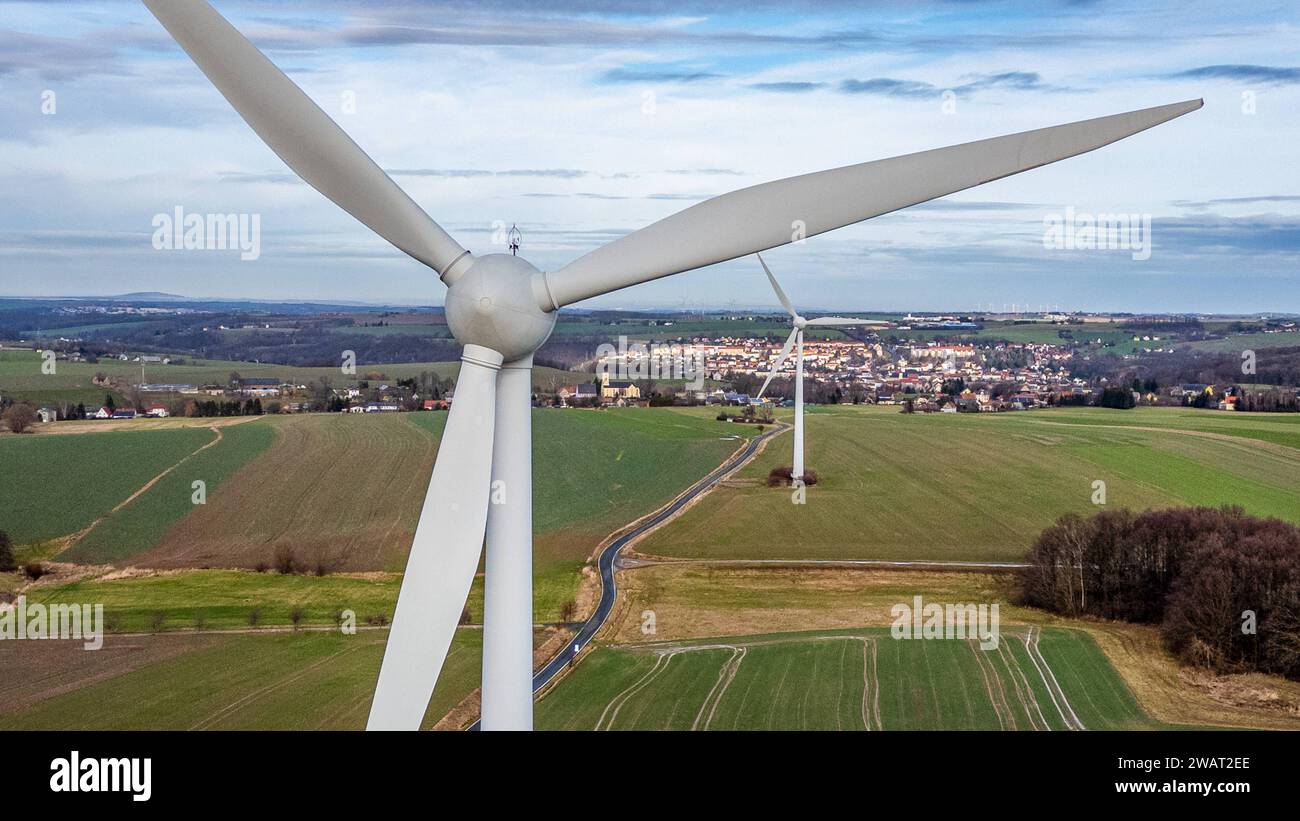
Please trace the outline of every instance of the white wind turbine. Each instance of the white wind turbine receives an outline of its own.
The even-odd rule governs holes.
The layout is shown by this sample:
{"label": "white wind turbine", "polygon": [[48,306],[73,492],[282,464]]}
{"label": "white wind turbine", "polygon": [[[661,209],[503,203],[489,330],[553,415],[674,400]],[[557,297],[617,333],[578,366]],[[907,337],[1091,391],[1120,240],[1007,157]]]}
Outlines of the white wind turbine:
{"label": "white wind turbine", "polygon": [[[402,251],[436,271],[447,288],[444,306],[449,327],[464,349],[456,393],[416,529],[368,721],[370,729],[417,729],[424,715],[486,543],[482,713],[483,729],[526,729],[532,726],[531,371],[533,353],[550,335],[559,308],[602,294],[786,244],[796,223],[812,236],[1101,147],[1201,107],[1198,99],[768,182],[710,199],[596,249],[555,272],[543,272],[512,254],[472,255],[443,230],[302,91],[203,0],[144,0],[148,8],[261,139],[302,179]],[[501,503],[489,504],[491,484],[508,491]]]}
{"label": "white wind turbine", "polygon": [[808,327],[888,326],[890,322],[831,316],[807,319],[798,314],[760,254],[756,254],[780,302],[790,315],[793,328],[774,363],[756,398],[761,398],[772,380],[781,369],[793,348],[796,352],[795,363],[795,411],[792,480],[801,482],[804,475],[804,450],[803,351],[804,329]]}

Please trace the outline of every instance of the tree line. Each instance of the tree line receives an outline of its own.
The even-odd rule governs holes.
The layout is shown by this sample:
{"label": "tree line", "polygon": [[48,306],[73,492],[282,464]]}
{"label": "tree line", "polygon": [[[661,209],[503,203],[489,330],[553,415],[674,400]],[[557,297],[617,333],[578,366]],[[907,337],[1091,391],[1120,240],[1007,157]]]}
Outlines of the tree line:
{"label": "tree line", "polygon": [[1300,528],[1279,520],[1249,516],[1239,507],[1210,508],[1198,507],[1149,511],[1138,515],[1126,510],[1101,512],[1088,519],[1075,514],[1064,515],[1038,537],[1018,575],[1020,603],[1075,617],[1087,616],[1159,625],[1164,645],[1183,662],[1227,672],[1262,671],[1300,680]]}

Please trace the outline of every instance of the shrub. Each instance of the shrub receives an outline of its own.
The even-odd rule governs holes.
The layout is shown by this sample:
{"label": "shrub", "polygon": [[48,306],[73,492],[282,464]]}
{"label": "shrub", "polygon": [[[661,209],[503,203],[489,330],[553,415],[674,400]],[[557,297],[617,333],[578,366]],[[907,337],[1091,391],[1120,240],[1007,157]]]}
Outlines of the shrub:
{"label": "shrub", "polygon": [[32,562],[22,566],[22,572],[30,581],[36,581],[48,574],[49,571],[45,568],[43,564],[39,562]]}
{"label": "shrub", "polygon": [[266,573],[269,569],[269,565],[264,561],[258,561],[254,566],[254,571],[258,573]]}
{"label": "shrub", "polygon": [[301,626],[306,614],[304,608],[300,606],[296,606],[290,610],[290,619],[295,631]]}
{"label": "shrub", "polygon": [[248,623],[251,627],[257,627],[261,621],[261,611],[259,607],[255,607],[250,609],[247,617]]}
{"label": "shrub", "polygon": [[[794,481],[792,466],[778,466],[769,472],[766,482],[769,487],[779,487],[792,485]],[[815,470],[805,468],[802,480],[805,487],[817,484],[819,477]]]}
{"label": "shrub", "polygon": [[294,573],[298,566],[296,556],[292,548],[287,545],[280,545],[275,552],[273,562],[275,569],[281,574],[287,575]]}
{"label": "shrub", "polygon": [[767,478],[767,486],[774,487],[785,486],[791,483],[792,475],[792,468],[788,466],[779,466],[770,471]]}
{"label": "shrub", "polygon": [[22,434],[35,422],[37,417],[36,412],[31,406],[25,403],[19,403],[11,406],[3,413],[3,419],[10,431],[16,434]]}

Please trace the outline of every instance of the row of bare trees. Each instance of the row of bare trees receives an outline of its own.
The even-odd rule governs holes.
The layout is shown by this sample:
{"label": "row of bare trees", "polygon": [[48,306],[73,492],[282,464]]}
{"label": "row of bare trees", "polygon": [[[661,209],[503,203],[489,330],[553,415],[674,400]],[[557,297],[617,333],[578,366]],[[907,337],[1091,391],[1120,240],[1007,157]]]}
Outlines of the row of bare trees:
{"label": "row of bare trees", "polygon": [[1235,508],[1176,508],[1135,514],[1127,510],[1101,512],[1090,518],[1067,514],[1039,536],[1019,577],[1022,603],[1070,616],[1089,616],[1160,625],[1165,644],[1184,661],[1221,670],[1260,670],[1300,679],[1300,528],[1281,521],[1250,516]]}

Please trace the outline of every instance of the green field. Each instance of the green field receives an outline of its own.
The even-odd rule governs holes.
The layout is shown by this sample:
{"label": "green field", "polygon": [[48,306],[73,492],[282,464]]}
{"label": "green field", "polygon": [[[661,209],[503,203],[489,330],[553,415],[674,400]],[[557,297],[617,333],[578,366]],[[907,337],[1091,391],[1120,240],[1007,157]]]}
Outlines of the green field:
{"label": "green field", "polygon": [[1207,433],[1273,443],[1300,450],[1300,414],[1225,412],[1187,408],[1143,408],[1117,413],[1103,409],[1081,408],[1067,408],[1055,409],[1048,415],[1036,417],[1036,421],[1043,424],[1094,425],[1117,427],[1153,427],[1188,433]]}
{"label": "green field", "polygon": [[[351,637],[329,631],[254,635],[170,635],[106,641],[103,649],[89,654],[77,647],[55,649],[44,642],[6,642],[0,648],[0,666],[14,674],[0,682],[0,729],[153,730],[215,729],[219,730],[364,729],[387,632],[364,630]],[[458,630],[423,723],[427,729],[479,684],[482,634],[476,630]],[[60,652],[82,655],[60,659]]]}
{"label": "green field", "polygon": [[138,576],[111,580],[89,579],[56,586],[35,587],[26,594],[30,603],[64,603],[91,602],[104,604],[105,618],[115,632],[152,632],[158,630],[236,630],[251,627],[251,614],[256,613],[258,626],[290,625],[297,610],[302,626],[334,626],[337,611],[353,610],[358,624],[366,624],[374,616],[392,617],[401,576],[389,574],[311,576],[234,570],[206,570],[189,572]]}
{"label": "green field", "polygon": [[216,435],[210,429],[194,427],[147,432],[110,431],[69,436],[0,436],[0,527],[20,544],[67,535],[86,527],[162,471],[213,440]]}
{"label": "green field", "polygon": [[762,481],[773,467],[790,464],[791,437],[779,436],[733,482],[709,495],[670,526],[650,535],[635,548],[644,554],[682,558],[842,559],[1019,561],[1038,533],[1063,513],[1095,513],[1093,482],[1104,481],[1106,507],[1141,509],[1188,504],[1206,505],[1239,504],[1252,513],[1300,523],[1300,416],[1151,409],[1112,411],[1102,409],[1050,410],[1000,414],[900,414],[896,408],[840,406],[816,409],[807,415],[807,465],[819,473],[820,483],[808,489],[806,504],[793,504],[789,489],[765,487]]}
{"label": "green field", "polygon": [[1089,636],[1077,630],[1018,628],[1003,631],[997,649],[982,650],[974,640],[895,641],[885,629],[752,636],[684,643],[597,648],[537,704],[536,723],[543,730],[721,730],[1018,730],[1135,729],[1155,727]]}
{"label": "green field", "polygon": [[[219,495],[223,484],[245,464],[272,445],[273,431],[265,418],[223,427],[210,434],[221,437],[212,446],[188,456],[144,493],[116,512],[108,515],[58,558],[62,561],[89,563],[113,563],[136,554],[142,547],[157,544],[175,524],[195,510],[193,482],[203,481],[205,495]],[[159,431],[134,434],[146,438],[171,431]],[[73,435],[55,438],[76,440],[81,436]]]}
{"label": "green field", "polygon": [[1291,332],[1239,334],[1230,334],[1220,339],[1203,340],[1187,343],[1187,347],[1202,350],[1220,352],[1239,353],[1245,350],[1256,350],[1277,347],[1300,347],[1300,333],[1293,331]]}

